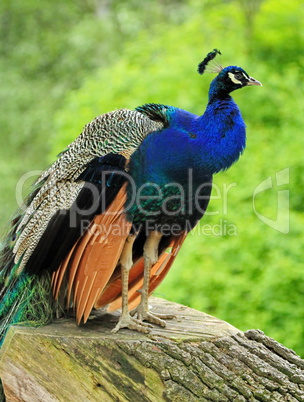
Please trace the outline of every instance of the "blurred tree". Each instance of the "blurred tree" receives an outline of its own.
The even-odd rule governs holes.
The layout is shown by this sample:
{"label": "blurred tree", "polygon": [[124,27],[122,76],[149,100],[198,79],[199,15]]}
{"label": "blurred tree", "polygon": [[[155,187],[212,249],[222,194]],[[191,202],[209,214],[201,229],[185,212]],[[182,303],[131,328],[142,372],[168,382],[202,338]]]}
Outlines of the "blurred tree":
{"label": "blurred tree", "polygon": [[39,167],[44,168],[47,163],[50,144],[49,138],[54,130],[53,117],[55,111],[61,108],[65,95],[80,86],[83,80],[97,68],[109,65],[123,54],[125,41],[133,41],[142,29],[161,23],[181,20],[185,5],[183,1],[166,1],[138,3],[134,1],[82,0],[65,0],[60,2],[9,0],[3,0],[0,4],[0,77],[2,85],[0,96],[1,107],[0,122],[2,128],[0,143],[0,164],[3,174],[1,198],[0,224],[6,221],[15,208],[14,199],[16,179],[26,172]]}

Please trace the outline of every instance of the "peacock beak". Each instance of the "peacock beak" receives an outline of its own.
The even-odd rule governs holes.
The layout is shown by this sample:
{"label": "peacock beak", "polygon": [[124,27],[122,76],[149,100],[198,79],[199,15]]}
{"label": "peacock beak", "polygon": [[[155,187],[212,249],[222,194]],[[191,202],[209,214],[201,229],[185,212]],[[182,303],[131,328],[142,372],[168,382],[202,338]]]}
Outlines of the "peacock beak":
{"label": "peacock beak", "polygon": [[262,86],[262,83],[252,77],[249,77],[249,81],[247,82],[247,86],[257,85],[258,86]]}

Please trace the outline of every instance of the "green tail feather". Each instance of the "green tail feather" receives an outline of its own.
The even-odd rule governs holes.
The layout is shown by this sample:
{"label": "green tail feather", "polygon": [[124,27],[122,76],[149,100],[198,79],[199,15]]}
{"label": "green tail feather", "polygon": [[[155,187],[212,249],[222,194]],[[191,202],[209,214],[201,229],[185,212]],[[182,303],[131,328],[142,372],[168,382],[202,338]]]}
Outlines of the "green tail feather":
{"label": "green tail feather", "polygon": [[55,305],[52,294],[51,283],[49,274],[46,274],[41,277],[25,274],[23,273],[12,282],[5,292],[1,301],[0,308],[0,344],[1,344],[10,325],[19,323],[23,325],[34,326],[42,326],[52,321],[55,310]]}

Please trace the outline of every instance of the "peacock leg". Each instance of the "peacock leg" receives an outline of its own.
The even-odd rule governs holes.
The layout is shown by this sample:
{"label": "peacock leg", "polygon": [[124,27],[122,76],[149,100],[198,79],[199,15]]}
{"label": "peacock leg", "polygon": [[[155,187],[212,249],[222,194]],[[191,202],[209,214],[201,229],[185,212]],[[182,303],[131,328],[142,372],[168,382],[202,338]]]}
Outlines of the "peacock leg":
{"label": "peacock leg", "polygon": [[151,231],[148,236],[146,241],[144,245],[144,276],[143,287],[139,291],[141,294],[141,299],[140,304],[130,313],[135,317],[142,322],[144,320],[158,325],[164,327],[166,326],[166,322],[162,319],[168,319],[175,317],[172,315],[168,315],[152,313],[149,312],[148,300],[149,294],[150,275],[152,266],[158,261],[158,249],[159,243],[162,237],[161,233],[157,231]]}
{"label": "peacock leg", "polygon": [[119,329],[123,328],[127,328],[141,332],[146,333],[150,333],[149,327],[153,327],[151,325],[143,322],[131,316],[129,312],[128,305],[128,290],[129,272],[133,264],[132,253],[133,244],[137,236],[132,234],[127,237],[120,259],[121,269],[122,293],[122,312],[118,322],[114,329],[113,328],[112,333],[116,333]]}

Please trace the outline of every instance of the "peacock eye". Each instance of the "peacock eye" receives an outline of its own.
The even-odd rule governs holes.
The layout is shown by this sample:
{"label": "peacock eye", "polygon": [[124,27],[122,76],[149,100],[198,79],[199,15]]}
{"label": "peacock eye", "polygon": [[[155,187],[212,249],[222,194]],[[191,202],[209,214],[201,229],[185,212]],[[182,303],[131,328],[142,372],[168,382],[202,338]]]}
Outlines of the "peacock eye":
{"label": "peacock eye", "polygon": [[235,78],[239,80],[242,80],[244,77],[242,73],[238,72],[234,74]]}

